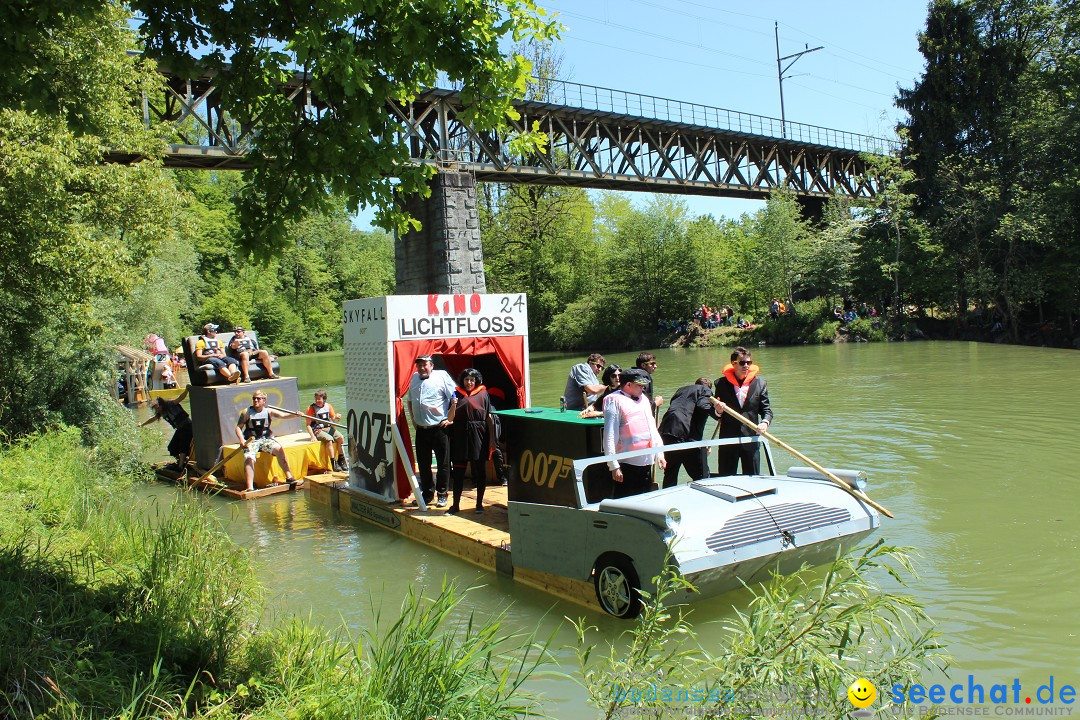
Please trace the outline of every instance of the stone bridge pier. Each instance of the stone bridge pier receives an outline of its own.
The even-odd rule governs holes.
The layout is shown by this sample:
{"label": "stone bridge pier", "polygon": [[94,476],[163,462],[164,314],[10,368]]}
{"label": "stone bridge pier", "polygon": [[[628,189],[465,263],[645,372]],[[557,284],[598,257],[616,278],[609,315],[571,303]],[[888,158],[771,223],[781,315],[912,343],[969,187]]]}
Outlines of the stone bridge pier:
{"label": "stone bridge pier", "polygon": [[410,215],[421,222],[421,229],[398,236],[395,241],[396,294],[461,293],[486,293],[486,286],[478,215],[475,179],[471,174],[459,172],[440,172],[430,180],[431,195],[427,198],[411,197],[406,199],[405,206]]}

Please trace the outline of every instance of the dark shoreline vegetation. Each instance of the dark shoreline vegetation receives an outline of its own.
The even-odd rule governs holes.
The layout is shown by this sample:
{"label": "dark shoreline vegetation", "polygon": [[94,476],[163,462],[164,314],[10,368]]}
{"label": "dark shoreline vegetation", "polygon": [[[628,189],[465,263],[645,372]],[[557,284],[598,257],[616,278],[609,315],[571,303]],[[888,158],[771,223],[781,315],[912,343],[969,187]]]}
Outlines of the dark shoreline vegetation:
{"label": "dark shoreline vegetation", "polygon": [[[0,714],[7,717],[140,718],[220,717],[229,718],[512,718],[534,716],[543,706],[522,685],[535,672],[566,672],[551,667],[550,642],[506,628],[500,615],[476,617],[466,609],[468,595],[445,583],[427,598],[411,593],[399,609],[373,607],[374,626],[353,635],[291,617],[259,622],[265,596],[248,550],[236,546],[221,528],[204,498],[179,491],[171,507],[138,507],[131,501],[134,486],[151,480],[141,457],[141,438],[127,410],[114,405],[85,430],[60,426],[0,444],[0,601]],[[591,703],[605,717],[615,717],[620,707],[670,707],[670,703],[611,691],[634,686],[644,677],[661,677],[672,687],[705,688],[704,697],[734,689],[746,698],[780,684],[797,689],[804,705],[844,713],[844,688],[860,675],[883,687],[910,680],[946,662],[932,624],[912,597],[879,588],[872,579],[911,572],[905,553],[880,543],[842,558],[830,569],[807,570],[760,587],[750,607],[741,611],[724,648],[699,648],[684,614],[656,602],[682,585],[678,578],[666,578],[640,618],[616,641],[603,641],[582,621],[576,622],[579,666],[570,676],[586,687]],[[702,702],[688,703],[727,712],[738,705]]]}

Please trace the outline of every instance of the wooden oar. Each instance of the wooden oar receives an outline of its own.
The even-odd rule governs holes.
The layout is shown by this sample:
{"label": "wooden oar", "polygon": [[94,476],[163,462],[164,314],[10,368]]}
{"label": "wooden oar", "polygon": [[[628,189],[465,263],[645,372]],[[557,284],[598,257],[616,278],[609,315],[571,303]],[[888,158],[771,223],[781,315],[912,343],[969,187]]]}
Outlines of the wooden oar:
{"label": "wooden oar", "polygon": [[205,482],[207,478],[217,470],[224,466],[229,460],[237,454],[243,451],[244,447],[242,445],[227,454],[217,463],[196,480],[195,479],[194,484]]}
{"label": "wooden oar", "polygon": [[348,426],[328,420],[319,419],[306,414],[295,411],[288,410],[277,406],[267,404],[268,408],[276,410],[300,417],[311,420],[314,422],[321,424],[326,424],[347,430],[348,430]]}
{"label": "wooden oar", "polygon": [[[872,500],[861,491],[854,487],[808,457],[766,431],[760,431],[761,435],[771,442],[781,447],[819,472],[832,482],[856,498],[877,510],[884,515],[890,518],[895,517],[892,513],[879,504]],[[724,412],[731,416],[747,427],[759,433],[757,425],[725,404]]]}

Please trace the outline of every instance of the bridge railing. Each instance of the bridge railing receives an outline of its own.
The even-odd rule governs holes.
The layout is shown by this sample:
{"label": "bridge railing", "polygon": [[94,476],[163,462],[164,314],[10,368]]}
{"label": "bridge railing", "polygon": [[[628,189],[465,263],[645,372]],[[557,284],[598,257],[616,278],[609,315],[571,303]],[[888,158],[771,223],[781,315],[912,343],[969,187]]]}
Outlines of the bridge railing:
{"label": "bridge railing", "polygon": [[700,126],[878,154],[899,151],[899,141],[789,121],[784,123],[780,119],[694,103],[560,80],[534,78],[535,86],[542,87],[542,92],[526,99],[582,109],[616,113],[659,120]]}

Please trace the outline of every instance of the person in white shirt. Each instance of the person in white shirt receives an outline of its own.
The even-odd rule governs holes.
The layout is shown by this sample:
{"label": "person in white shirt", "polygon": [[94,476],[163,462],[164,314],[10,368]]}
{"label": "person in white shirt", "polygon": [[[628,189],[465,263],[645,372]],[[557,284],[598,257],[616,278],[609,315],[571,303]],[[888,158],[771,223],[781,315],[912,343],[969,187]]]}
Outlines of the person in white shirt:
{"label": "person in white shirt", "polygon": [[[438,495],[436,507],[445,507],[448,503],[448,484],[450,472],[450,444],[449,427],[453,422],[456,409],[456,384],[450,374],[443,370],[435,370],[431,356],[421,355],[415,359],[416,371],[412,376],[407,396],[415,430],[415,452],[423,500],[428,504]],[[434,453],[436,464],[436,476],[432,479],[431,458]]]}

